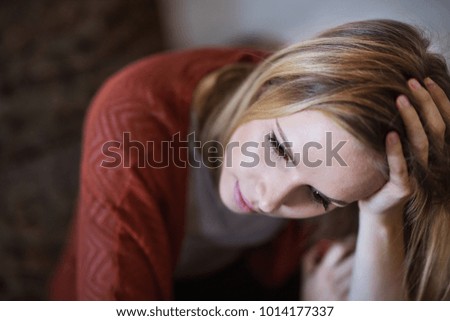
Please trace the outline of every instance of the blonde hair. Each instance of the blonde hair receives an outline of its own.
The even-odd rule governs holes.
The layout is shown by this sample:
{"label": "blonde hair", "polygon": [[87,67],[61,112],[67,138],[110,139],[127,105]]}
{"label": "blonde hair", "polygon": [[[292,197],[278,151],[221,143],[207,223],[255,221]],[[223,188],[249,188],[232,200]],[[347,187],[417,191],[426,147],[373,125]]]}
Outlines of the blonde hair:
{"label": "blonde hair", "polygon": [[[428,51],[429,41],[415,28],[404,23],[388,20],[370,20],[346,24],[327,31],[311,40],[290,46],[275,53],[256,67],[241,66],[230,67],[218,73],[215,84],[202,101],[201,122],[201,138],[226,143],[236,128],[251,120],[282,117],[304,110],[318,110],[330,117],[377,155],[377,164],[384,174],[388,177],[388,170],[385,159],[385,135],[392,130],[397,131],[400,135],[411,178],[414,185],[414,191],[404,211],[407,281],[410,299],[429,300],[450,299],[450,157],[449,153],[450,131],[446,131],[444,151],[430,139],[429,166],[425,169],[414,156],[401,118],[395,105],[396,98],[401,94],[406,95],[414,105],[418,105],[405,83],[411,77],[420,80],[430,76],[450,97],[450,78],[444,58]],[[445,119],[446,127],[450,127],[449,119]]]}

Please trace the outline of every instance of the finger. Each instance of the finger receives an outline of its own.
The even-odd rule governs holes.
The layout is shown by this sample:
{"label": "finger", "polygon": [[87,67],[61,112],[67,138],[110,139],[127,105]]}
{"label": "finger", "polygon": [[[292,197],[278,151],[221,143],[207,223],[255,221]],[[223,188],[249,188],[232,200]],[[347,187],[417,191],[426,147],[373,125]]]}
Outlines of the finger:
{"label": "finger", "polygon": [[339,298],[339,300],[343,301],[348,300],[348,296],[350,291],[350,282],[348,282],[348,283],[337,286],[337,291]]}
{"label": "finger", "polygon": [[443,89],[435,83],[432,79],[428,77],[424,81],[427,88],[442,116],[445,120],[450,121],[450,101]]}
{"label": "finger", "polygon": [[306,252],[302,259],[302,263],[301,265],[303,274],[309,274],[313,271],[317,264],[316,262],[316,258],[320,249],[316,246],[313,246]]}
{"label": "finger", "polygon": [[438,143],[441,148],[443,148],[445,144],[445,134],[447,127],[447,125],[450,121],[450,101],[446,94],[441,87],[436,84],[431,78],[425,78],[425,84],[439,111],[443,119],[443,123],[437,126],[435,130],[438,134]]}
{"label": "finger", "polygon": [[336,283],[334,287],[336,295],[338,296],[338,300],[347,300],[350,289],[351,277],[350,275],[347,279],[343,280],[340,282]]}
{"label": "finger", "polygon": [[352,254],[347,257],[336,267],[335,272],[335,276],[336,282],[340,283],[343,282],[348,282],[351,276],[353,268],[354,260],[354,254]]}
{"label": "finger", "polygon": [[400,140],[398,134],[393,131],[386,136],[386,152],[389,171],[389,180],[379,191],[366,199],[359,201],[360,212],[363,207],[364,212],[371,212],[378,213],[380,209],[389,210],[393,206],[400,205],[399,200],[405,200],[410,194],[410,185],[407,166],[403,153]]}
{"label": "finger", "polygon": [[354,238],[349,237],[341,241],[336,243],[331,246],[329,250],[325,255],[322,262],[324,267],[334,267],[341,261],[351,252],[355,251],[356,242]]}
{"label": "finger", "polygon": [[389,169],[389,180],[387,184],[391,186],[395,186],[398,191],[397,196],[403,197],[409,195],[409,191],[410,187],[409,180],[407,164],[405,158],[403,154],[402,146],[398,134],[395,132],[390,132],[386,138],[386,146],[387,158]]}
{"label": "finger", "polygon": [[426,132],[423,127],[419,117],[416,111],[410,103],[407,97],[403,95],[400,95],[397,100],[397,106],[404,123],[408,138],[411,143],[414,155],[418,158],[420,163],[424,166],[427,166],[428,162],[429,147],[429,143]]}
{"label": "finger", "polygon": [[419,102],[419,106],[416,107],[420,109],[424,118],[426,128],[429,130],[430,134],[439,140],[443,139],[443,133],[445,130],[445,123],[442,117],[441,113],[434,100],[430,93],[415,79],[410,79],[408,82],[409,87],[413,95],[417,100]]}

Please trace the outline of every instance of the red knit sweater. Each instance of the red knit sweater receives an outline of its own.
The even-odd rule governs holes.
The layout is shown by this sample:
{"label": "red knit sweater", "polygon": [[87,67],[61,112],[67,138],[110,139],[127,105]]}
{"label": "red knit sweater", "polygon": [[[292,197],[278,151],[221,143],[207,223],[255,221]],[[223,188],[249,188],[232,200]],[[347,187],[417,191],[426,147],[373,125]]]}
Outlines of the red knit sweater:
{"label": "red knit sweater", "polygon": [[[235,62],[259,62],[267,55],[252,50],[232,49],[201,49],[189,51],[159,54],[141,60],[129,66],[110,78],[95,97],[86,116],[83,142],[79,197],[73,226],[67,247],[52,282],[50,297],[54,299],[79,300],[163,300],[172,298],[173,274],[180,251],[183,238],[186,207],[188,169],[175,166],[163,168],[142,167],[137,153],[139,142],[153,141],[156,147],[162,141],[170,141],[175,133],[180,133],[180,138],[186,138],[189,125],[190,106],[193,92],[200,79],[213,70]],[[249,253],[248,261],[255,275],[266,285],[276,285],[286,280],[298,267],[302,238],[298,224],[292,222],[282,234],[270,243]],[[122,164],[114,168],[101,167],[102,161],[110,161],[108,151],[114,150],[121,157]],[[179,159],[187,159],[187,150],[182,148],[174,152]],[[159,160],[162,153],[160,149],[145,150]],[[123,138],[126,132],[132,142],[129,146],[125,146]],[[116,145],[104,145],[108,142],[121,142],[121,147],[114,149]],[[121,166],[129,160],[129,166]]]}

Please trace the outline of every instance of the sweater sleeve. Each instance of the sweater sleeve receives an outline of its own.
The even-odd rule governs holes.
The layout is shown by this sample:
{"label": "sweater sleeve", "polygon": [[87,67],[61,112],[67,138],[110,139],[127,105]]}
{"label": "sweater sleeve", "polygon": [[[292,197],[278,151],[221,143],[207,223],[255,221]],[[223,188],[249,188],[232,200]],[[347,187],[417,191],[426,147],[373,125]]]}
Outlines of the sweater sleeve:
{"label": "sweater sleeve", "polygon": [[[110,81],[99,93],[90,108],[85,122],[80,181],[80,190],[74,234],[75,280],[75,299],[82,300],[153,300],[170,299],[172,295],[172,276],[181,236],[184,216],[173,203],[167,195],[179,194],[182,203],[184,187],[183,182],[185,169],[169,169],[163,166],[149,166],[148,161],[167,160],[164,148],[155,147],[168,140],[175,127],[160,101],[147,91],[123,78],[122,79]],[[176,183],[177,188],[172,187],[171,182]]]}
{"label": "sweater sleeve", "polygon": [[[133,189],[126,191],[119,205],[102,201],[87,188],[83,191],[79,202],[76,241],[76,300],[139,300],[143,299],[154,300],[171,298],[171,263],[168,235],[157,204],[154,199]],[[135,182],[135,178],[131,176],[124,182],[116,182],[128,186]],[[147,235],[141,235],[140,229],[146,229]],[[123,219],[132,216],[133,221]]]}

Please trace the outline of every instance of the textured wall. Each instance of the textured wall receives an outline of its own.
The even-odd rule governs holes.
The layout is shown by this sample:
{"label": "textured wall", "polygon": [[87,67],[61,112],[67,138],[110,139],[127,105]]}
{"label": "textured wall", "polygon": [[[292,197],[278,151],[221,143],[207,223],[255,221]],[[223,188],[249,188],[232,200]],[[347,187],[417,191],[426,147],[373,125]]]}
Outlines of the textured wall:
{"label": "textured wall", "polygon": [[132,60],[160,50],[164,48],[156,0],[18,0],[0,1],[0,263],[0,299],[45,299],[47,282],[63,244],[72,213],[77,191],[82,119],[90,99],[106,77]]}

